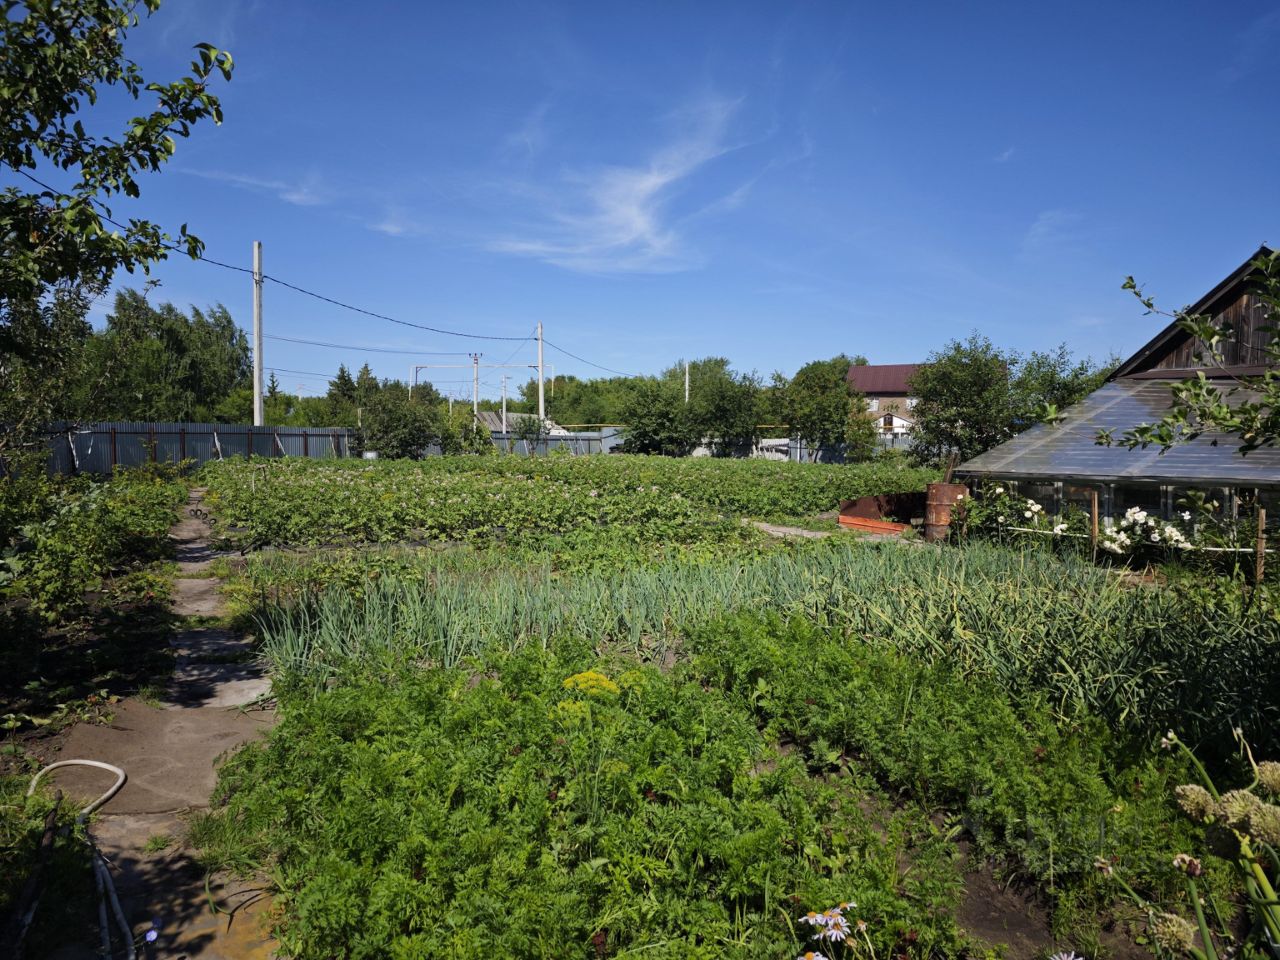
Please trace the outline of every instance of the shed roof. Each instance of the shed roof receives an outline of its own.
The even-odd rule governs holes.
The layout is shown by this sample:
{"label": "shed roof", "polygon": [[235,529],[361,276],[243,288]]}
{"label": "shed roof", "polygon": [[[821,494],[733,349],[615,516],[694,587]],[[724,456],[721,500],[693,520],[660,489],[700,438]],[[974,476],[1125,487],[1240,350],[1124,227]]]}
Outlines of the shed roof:
{"label": "shed roof", "polygon": [[907,395],[910,380],[922,366],[921,364],[890,364],[868,365],[851,365],[847,377],[848,384],[862,394],[870,396]]}
{"label": "shed roof", "polygon": [[[1280,488],[1280,447],[1264,447],[1243,455],[1238,452],[1239,440],[1228,435],[1208,433],[1162,453],[1158,447],[1131,449],[1096,445],[1095,438],[1100,429],[1124,430],[1160,419],[1172,405],[1171,385],[1178,379],[1122,379],[1106,384],[1066,411],[1066,419],[1056,425],[1040,424],[961,465],[956,472],[964,476],[1012,479],[1031,478],[1091,482],[1114,482],[1123,481],[1196,486],[1232,486]],[[1256,399],[1256,395],[1240,388],[1232,400]]]}
{"label": "shed roof", "polygon": [[[1187,315],[1213,315],[1219,311],[1228,297],[1238,296],[1256,270],[1255,261],[1272,256],[1274,251],[1264,243],[1243,263],[1195,303],[1185,309]],[[1142,374],[1178,343],[1190,335],[1174,320],[1109,375],[1111,380]],[[1211,367],[1205,368],[1206,376],[1222,375],[1233,376],[1238,374],[1220,372]]]}

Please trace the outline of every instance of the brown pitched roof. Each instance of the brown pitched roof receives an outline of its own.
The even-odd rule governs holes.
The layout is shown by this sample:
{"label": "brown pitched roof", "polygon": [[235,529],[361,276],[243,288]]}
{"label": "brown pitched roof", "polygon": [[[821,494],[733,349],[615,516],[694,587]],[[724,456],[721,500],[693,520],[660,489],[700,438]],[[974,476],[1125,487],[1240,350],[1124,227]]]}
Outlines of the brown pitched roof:
{"label": "brown pitched roof", "polygon": [[880,365],[852,365],[847,375],[847,381],[852,388],[867,396],[908,395],[908,382],[921,367],[921,364],[882,364]]}
{"label": "brown pitched roof", "polygon": [[[1243,263],[1194,304],[1186,309],[1188,315],[1205,314],[1212,315],[1227,296],[1239,293],[1242,286],[1256,270],[1254,263],[1257,259],[1272,256],[1273,250],[1264,244]],[[1189,336],[1175,320],[1109,375],[1109,381],[1124,377],[1132,377],[1145,371],[1161,356],[1179,341],[1184,340]]]}

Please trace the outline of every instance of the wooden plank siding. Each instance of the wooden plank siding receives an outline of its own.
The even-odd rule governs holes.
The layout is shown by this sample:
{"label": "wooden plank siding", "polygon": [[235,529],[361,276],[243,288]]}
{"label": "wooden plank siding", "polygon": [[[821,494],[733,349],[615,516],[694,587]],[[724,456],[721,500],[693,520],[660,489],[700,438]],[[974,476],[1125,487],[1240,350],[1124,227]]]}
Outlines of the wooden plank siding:
{"label": "wooden plank siding", "polygon": [[[1271,335],[1267,329],[1266,310],[1258,295],[1245,291],[1221,308],[1214,316],[1215,322],[1232,330],[1234,335],[1221,344],[1223,364],[1227,366],[1247,366],[1264,364],[1267,358],[1265,350]],[[1167,351],[1145,369],[1180,370],[1193,369],[1198,366],[1196,356],[1205,354],[1206,348],[1203,341],[1185,334],[1168,343]]]}

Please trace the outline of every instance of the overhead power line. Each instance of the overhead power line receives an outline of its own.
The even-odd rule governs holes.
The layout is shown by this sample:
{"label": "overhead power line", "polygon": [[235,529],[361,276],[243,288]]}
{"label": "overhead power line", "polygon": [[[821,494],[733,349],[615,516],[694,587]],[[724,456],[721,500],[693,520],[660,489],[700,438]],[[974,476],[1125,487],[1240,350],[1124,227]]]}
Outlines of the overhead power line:
{"label": "overhead power line", "polygon": [[470,354],[464,351],[453,352],[405,350],[401,349],[357,346],[340,344],[274,335],[265,335],[265,339],[345,350],[417,356],[469,356]]}
{"label": "overhead power line", "polygon": [[[488,335],[461,332],[403,320],[350,304],[321,294],[264,273],[262,279],[326,303],[357,313],[400,325],[441,335],[490,341],[527,342],[535,339],[534,335],[523,337]],[[543,337],[542,342],[563,354],[597,369],[623,377],[635,377],[639,374],[624,372],[590,361],[555,344]],[[216,260],[201,253],[195,259],[226,269],[255,276],[254,270]],[[102,218],[118,228],[128,230],[127,226],[112,218],[103,203],[95,198],[89,197],[90,202],[103,211]],[[12,168],[27,178],[55,195],[64,195],[23,169]],[[188,253],[186,249],[177,244],[165,243],[166,247],[177,252]],[[372,352],[408,352],[371,348],[340,347],[342,349],[366,349]],[[339,347],[331,344],[315,343],[315,345]],[[296,340],[302,344],[309,341]],[[280,337],[270,339],[290,339]]]}
{"label": "overhead power line", "polygon": [[548,346],[571,358],[601,370],[623,377],[634,377],[639,376],[639,374],[624,372],[595,363],[573,353],[557,345],[543,336],[543,343]]}

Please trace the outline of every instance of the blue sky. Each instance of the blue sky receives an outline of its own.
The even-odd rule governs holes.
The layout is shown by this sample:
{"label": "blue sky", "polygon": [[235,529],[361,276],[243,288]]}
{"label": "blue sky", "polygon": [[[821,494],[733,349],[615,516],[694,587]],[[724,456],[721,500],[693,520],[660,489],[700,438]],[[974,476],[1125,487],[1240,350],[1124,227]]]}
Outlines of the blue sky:
{"label": "blue sky", "polygon": [[[1085,4],[982,3],[354,3],[171,0],[130,36],[129,49],[156,78],[176,75],[199,39],[230,48],[238,67],[222,91],[226,123],[200,128],[125,212],[192,227],[214,258],[249,266],[252,240],[263,240],[266,273],[318,292],[417,323],[494,335],[525,336],[541,318],[550,340],[609,369],[651,374],[681,357],[727,355],[736,367],[766,374],[844,351],[882,362],[910,362],[975,329],[1010,349],[1043,349],[1063,341],[1080,354],[1130,353],[1162,325],[1118,287],[1132,273],[1170,307],[1193,301],[1265,241],[1279,242],[1280,196],[1269,176],[1280,156],[1280,128],[1265,107],[1280,64],[1280,9],[1274,2]],[[439,337],[352,314],[268,284],[264,309],[268,334],[384,348],[483,352],[485,363],[532,361],[532,345]],[[246,328],[252,323],[248,277],[175,259],[158,267],[159,297],[184,305],[223,302]],[[412,358],[267,341],[266,365],[321,374],[368,361],[378,375],[406,377]],[[559,373],[600,372],[548,349]],[[285,387],[322,391],[323,380],[281,373]]]}

